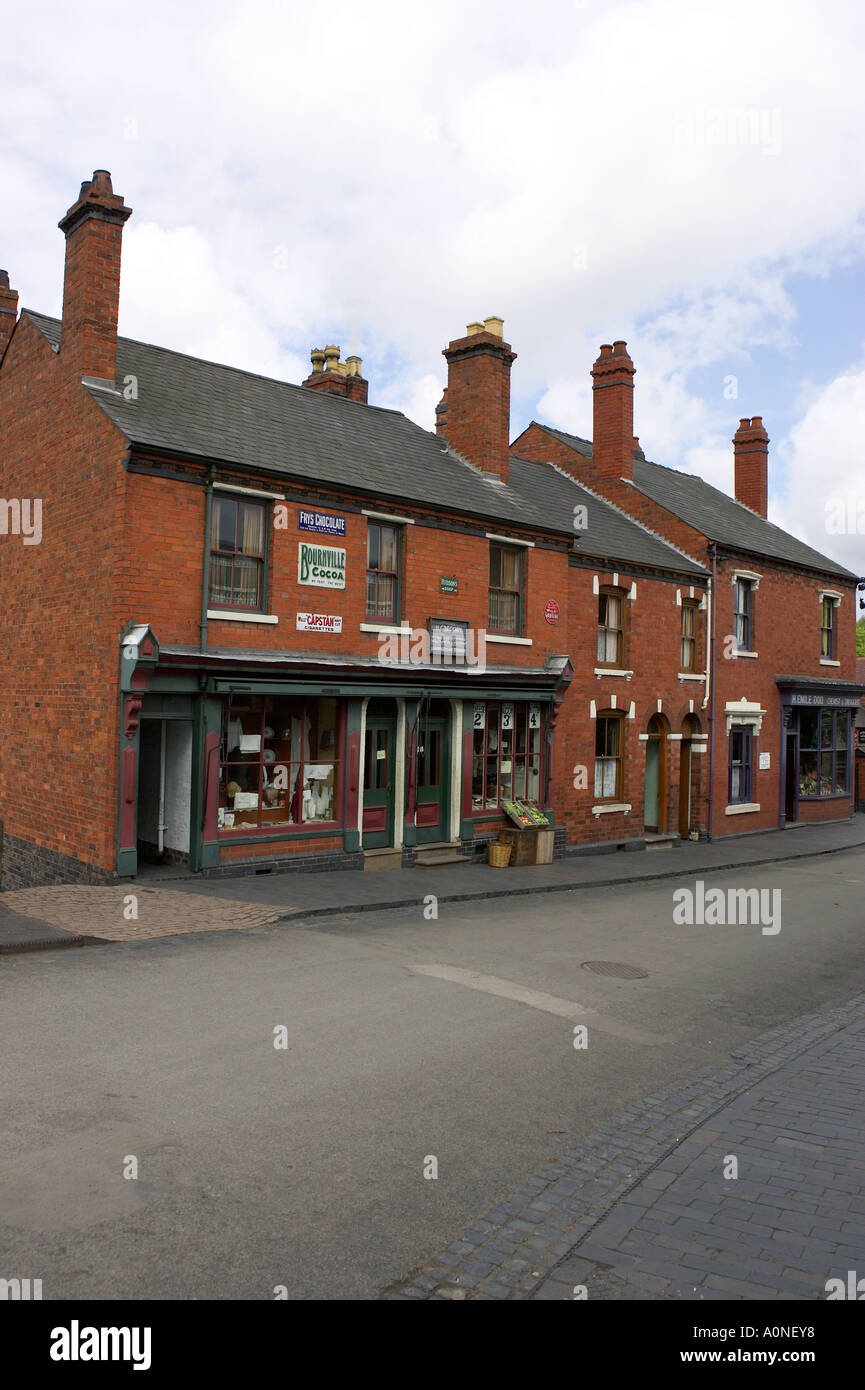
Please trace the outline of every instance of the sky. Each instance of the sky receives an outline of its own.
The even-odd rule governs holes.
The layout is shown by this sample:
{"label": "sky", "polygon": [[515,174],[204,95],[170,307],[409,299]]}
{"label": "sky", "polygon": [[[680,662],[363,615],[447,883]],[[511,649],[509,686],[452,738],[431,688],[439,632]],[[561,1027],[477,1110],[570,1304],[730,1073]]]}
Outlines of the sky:
{"label": "sky", "polygon": [[857,0],[548,0],[537,8],[510,0],[353,0],[121,5],[85,0],[77,5],[3,3],[4,70],[0,104],[0,259],[25,307],[60,314],[64,248],[57,222],[95,168],[106,168],[134,213],[124,232],[120,324],[122,334],[293,382],[309,374],[309,349],[331,343],[362,357],[372,404],[400,409],[428,430],[447,375],[441,349],[471,322],[498,314],[517,356],[512,375],[512,438],[532,419],[592,437],[591,367],[601,343],[625,338],[635,364],[635,430],[648,457],[733,491],[732,436],[741,417],[760,414],[771,438],[769,518],[865,576],[865,490],[861,422],[865,413],[865,7]]}

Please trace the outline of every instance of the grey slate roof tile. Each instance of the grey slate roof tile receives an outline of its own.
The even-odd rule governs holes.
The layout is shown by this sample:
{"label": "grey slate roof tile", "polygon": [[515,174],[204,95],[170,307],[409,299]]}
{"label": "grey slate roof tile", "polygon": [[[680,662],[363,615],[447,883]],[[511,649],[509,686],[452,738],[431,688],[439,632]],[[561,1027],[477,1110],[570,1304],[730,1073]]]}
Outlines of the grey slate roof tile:
{"label": "grey slate roof tile", "polygon": [[[636,488],[709,538],[732,549],[738,549],[849,578],[857,578],[849,570],[755,513],[736,500],[698,477],[647,461],[640,450],[634,452],[633,481]],[[591,442],[544,425],[532,422],[585,458],[592,458]]]}
{"label": "grey slate roof tile", "polygon": [[[117,379],[133,374],[138,380],[138,399],[131,400],[96,385],[86,385],[91,397],[132,444],[241,466],[288,479],[328,484],[379,497],[427,505],[498,523],[574,537],[573,508],[578,501],[588,506],[589,528],[579,539],[578,549],[590,556],[688,574],[704,574],[704,568],[613,506],[586,491],[553,466],[512,458],[508,486],[488,476],[448,449],[437,434],[423,430],[399,412],[372,407],[121,337],[117,345]],[[61,321],[24,309],[26,315],[55,349],[60,343]]]}

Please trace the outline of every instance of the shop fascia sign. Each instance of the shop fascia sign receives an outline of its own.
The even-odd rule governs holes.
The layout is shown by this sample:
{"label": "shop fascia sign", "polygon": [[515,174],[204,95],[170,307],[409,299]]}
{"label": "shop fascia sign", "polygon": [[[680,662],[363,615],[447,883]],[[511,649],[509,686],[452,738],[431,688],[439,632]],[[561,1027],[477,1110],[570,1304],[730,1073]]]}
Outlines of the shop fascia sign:
{"label": "shop fascia sign", "polygon": [[849,708],[857,708],[860,702],[859,698],[853,695],[841,695],[818,692],[819,693],[808,692],[800,693],[794,692],[791,697],[791,704],[801,706],[827,706]]}
{"label": "shop fascia sign", "polygon": [[298,545],[298,584],[330,588],[344,588],[346,583],[346,548],[322,546],[302,541]]}

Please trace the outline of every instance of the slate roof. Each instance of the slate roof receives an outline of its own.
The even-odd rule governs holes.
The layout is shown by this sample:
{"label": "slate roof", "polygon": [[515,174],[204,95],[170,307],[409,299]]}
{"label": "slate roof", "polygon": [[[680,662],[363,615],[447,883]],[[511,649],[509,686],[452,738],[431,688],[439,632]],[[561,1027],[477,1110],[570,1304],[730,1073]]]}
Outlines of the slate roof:
{"label": "slate roof", "polygon": [[705,578],[707,569],[643,526],[627,517],[620,509],[603,500],[553,465],[523,459],[510,454],[509,473],[510,485],[522,494],[533,498],[547,516],[565,520],[573,529],[574,507],[580,504],[586,506],[587,524],[585,530],[573,531],[577,552],[596,559],[609,559],[614,569],[617,562],[630,561],[637,565],[669,570]]}
{"label": "slate roof", "polygon": [[[709,538],[731,549],[741,550],[848,578],[858,578],[852,572],[758,515],[733,498],[698,477],[649,462],[639,450],[634,452],[633,483],[639,490]],[[538,423],[539,428],[564,443],[585,458],[592,458],[591,442]]]}
{"label": "slate roof", "polygon": [[[117,379],[133,374],[139,382],[139,396],[133,401],[92,384],[85,386],[94,401],[132,444],[214,461],[219,460],[295,480],[306,480],[462,513],[501,524],[563,534],[573,540],[573,505],[580,500],[588,506],[590,534],[581,549],[617,560],[688,573],[703,573],[702,568],[606,502],[591,497],[551,465],[514,461],[508,486],[491,478],[448,449],[440,437],[417,426],[400,412],[369,406],[121,337],[117,349]],[[55,349],[60,343],[61,321],[27,310],[22,311]]]}

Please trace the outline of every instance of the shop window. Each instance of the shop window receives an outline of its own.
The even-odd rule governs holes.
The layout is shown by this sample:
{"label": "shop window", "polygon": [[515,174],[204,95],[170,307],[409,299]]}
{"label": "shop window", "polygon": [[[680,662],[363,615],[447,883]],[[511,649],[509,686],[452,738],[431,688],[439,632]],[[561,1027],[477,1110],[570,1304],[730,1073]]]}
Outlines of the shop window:
{"label": "shop window", "polygon": [[596,801],[604,800],[621,801],[623,793],[623,774],[624,716],[619,713],[600,713],[596,719],[594,782],[594,796]]}
{"label": "shop window", "polygon": [[610,588],[600,590],[598,605],[597,664],[621,668],[625,659],[624,615],[625,611],[623,594],[618,590]]}
{"label": "shop window", "polygon": [[488,627],[491,632],[505,634],[519,635],[521,630],[523,551],[519,548],[491,544],[489,566],[489,588]]}
{"label": "shop window", "polygon": [[497,811],[503,800],[523,799],[537,804],[541,794],[542,780],[541,708],[539,704],[523,702],[475,703],[473,710],[472,812]]}
{"label": "shop window", "polygon": [[835,609],[835,600],[823,596],[821,603],[821,657],[828,659],[835,659],[835,627],[834,623]]}
{"label": "shop window", "polygon": [[685,673],[697,671],[697,618],[698,606],[696,602],[683,599],[681,611],[681,631],[680,670]]}
{"label": "shop window", "polygon": [[224,704],[218,818],[220,831],[233,835],[242,830],[299,829],[317,824],[341,823],[342,811],[340,768],[344,705],[339,701],[323,697],[236,696]]}
{"label": "shop window", "polygon": [[396,624],[400,616],[400,569],[401,527],[369,522],[367,537],[366,617]]}
{"label": "shop window", "polygon": [[752,627],[753,585],[750,579],[737,579],[734,584],[734,637],[737,651],[751,651]]}
{"label": "shop window", "polygon": [[846,710],[810,709],[799,711],[799,794],[802,798],[825,797],[849,792],[849,718]]}
{"label": "shop window", "polygon": [[752,802],[753,766],[753,737],[751,728],[733,725],[730,730],[729,748],[728,805],[748,803]]}
{"label": "shop window", "polygon": [[265,548],[265,506],[215,494],[212,503],[208,602],[213,607],[258,610],[262,607]]}

